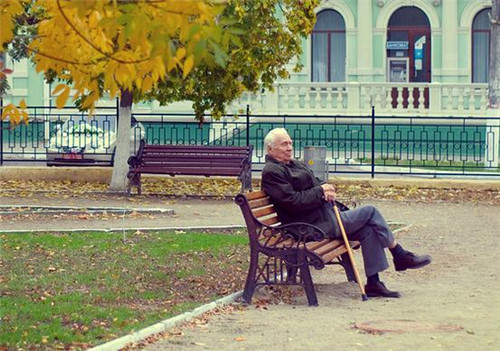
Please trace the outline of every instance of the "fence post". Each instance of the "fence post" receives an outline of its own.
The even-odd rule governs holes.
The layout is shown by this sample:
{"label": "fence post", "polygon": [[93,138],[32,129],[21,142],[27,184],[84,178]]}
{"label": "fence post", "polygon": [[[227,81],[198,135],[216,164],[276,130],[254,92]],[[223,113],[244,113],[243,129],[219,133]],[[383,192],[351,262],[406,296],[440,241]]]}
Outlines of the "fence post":
{"label": "fence post", "polygon": [[371,117],[371,122],[372,126],[371,131],[371,155],[372,153],[371,162],[371,178],[374,179],[375,173],[375,108],[376,107],[372,106]]}
{"label": "fence post", "polygon": [[249,104],[247,104],[246,107],[246,146],[249,146],[250,142],[250,111]]}
{"label": "fence post", "polygon": [[499,158],[500,144],[499,140],[500,136],[500,113],[498,110],[488,109],[487,112],[487,116],[489,117],[486,122],[485,135],[485,145],[484,166],[486,169],[491,168],[497,168],[499,165],[500,156]]}
{"label": "fence post", "polygon": [[[3,165],[3,120],[0,118],[0,165]],[[0,97],[0,116],[3,114],[3,97]]]}

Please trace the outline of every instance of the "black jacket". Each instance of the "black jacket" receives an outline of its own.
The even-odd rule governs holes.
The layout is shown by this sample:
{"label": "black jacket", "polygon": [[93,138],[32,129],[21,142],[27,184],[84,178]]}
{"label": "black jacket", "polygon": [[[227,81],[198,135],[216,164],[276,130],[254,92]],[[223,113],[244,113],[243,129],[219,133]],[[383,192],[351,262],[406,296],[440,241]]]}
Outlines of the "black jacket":
{"label": "black jacket", "polygon": [[266,157],[266,163],[262,172],[261,187],[270,196],[280,220],[284,224],[295,222],[304,222],[315,225],[324,231],[328,235],[332,237],[338,237],[340,232],[337,225],[331,203],[325,202],[324,197],[324,193],[320,182],[306,165],[299,161],[292,160],[287,164],[280,162],[268,155]]}

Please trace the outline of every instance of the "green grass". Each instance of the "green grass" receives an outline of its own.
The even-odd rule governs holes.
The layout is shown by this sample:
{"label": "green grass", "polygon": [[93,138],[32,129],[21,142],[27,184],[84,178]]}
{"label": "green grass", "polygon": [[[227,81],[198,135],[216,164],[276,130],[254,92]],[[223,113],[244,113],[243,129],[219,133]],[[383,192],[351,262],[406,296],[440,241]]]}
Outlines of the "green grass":
{"label": "green grass", "polygon": [[168,318],[239,289],[243,286],[248,256],[248,240],[245,233],[156,232],[116,233],[93,232],[89,233],[66,233],[6,234],[0,235],[0,317],[0,349],[82,349],[148,326],[160,320]]}

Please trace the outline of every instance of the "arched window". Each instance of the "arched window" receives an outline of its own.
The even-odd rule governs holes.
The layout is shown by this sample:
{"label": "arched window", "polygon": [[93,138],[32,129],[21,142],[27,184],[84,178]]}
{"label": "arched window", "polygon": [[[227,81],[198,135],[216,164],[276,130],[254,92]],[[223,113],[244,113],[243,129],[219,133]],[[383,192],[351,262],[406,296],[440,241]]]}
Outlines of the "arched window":
{"label": "arched window", "polygon": [[431,30],[429,21],[426,15],[421,9],[411,6],[400,8],[393,13],[388,23],[387,42],[392,45],[398,43],[405,46],[401,47],[388,46],[387,51],[387,57],[390,59],[401,60],[405,59],[409,61],[406,69],[407,81],[412,82],[431,82]]}
{"label": "arched window", "polygon": [[317,16],[317,20],[312,35],[312,76],[311,78],[313,82],[341,82],[345,81],[346,42],[345,29],[345,22],[343,18],[337,11],[331,10],[327,10],[320,12]]}
{"label": "arched window", "polygon": [[484,83],[488,82],[488,73],[490,49],[489,45],[491,32],[491,28],[489,18],[490,13],[491,15],[491,9],[484,9],[475,16],[472,27],[472,83]]}

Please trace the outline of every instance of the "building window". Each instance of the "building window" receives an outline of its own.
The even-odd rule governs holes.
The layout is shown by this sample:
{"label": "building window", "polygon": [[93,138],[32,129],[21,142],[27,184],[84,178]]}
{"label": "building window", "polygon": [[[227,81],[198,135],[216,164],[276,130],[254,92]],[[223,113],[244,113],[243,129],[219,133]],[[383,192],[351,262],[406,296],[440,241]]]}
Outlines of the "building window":
{"label": "building window", "polygon": [[343,18],[337,11],[331,10],[327,10],[320,12],[317,16],[317,20],[312,35],[312,76],[311,78],[313,82],[345,82],[345,76],[346,46],[345,23]]}
{"label": "building window", "polygon": [[406,70],[407,77],[404,77],[410,82],[418,82],[422,83],[431,81],[431,30],[429,21],[425,13],[420,8],[409,6],[400,8],[393,13],[388,23],[387,38],[387,55],[388,61],[394,59],[403,60],[407,60],[408,64]]}
{"label": "building window", "polygon": [[488,83],[488,73],[490,50],[489,44],[490,40],[491,30],[489,18],[491,14],[491,9],[484,9],[475,16],[472,27],[472,83]]}

